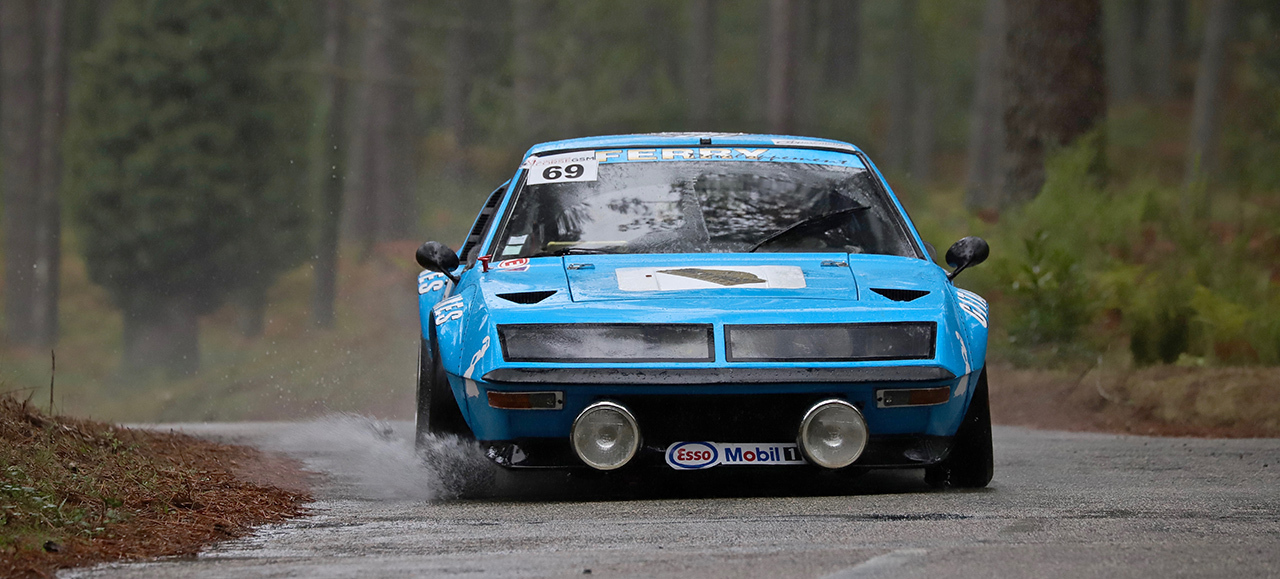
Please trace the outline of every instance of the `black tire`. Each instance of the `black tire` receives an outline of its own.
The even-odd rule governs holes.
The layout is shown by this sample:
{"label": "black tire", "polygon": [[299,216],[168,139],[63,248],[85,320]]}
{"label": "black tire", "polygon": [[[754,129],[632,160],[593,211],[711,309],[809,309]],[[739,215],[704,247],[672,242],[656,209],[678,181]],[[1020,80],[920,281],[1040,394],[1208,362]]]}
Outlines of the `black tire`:
{"label": "black tire", "polygon": [[425,436],[453,435],[468,439],[474,438],[457,404],[450,387],[441,362],[438,348],[433,346],[435,339],[435,330],[434,325],[430,328],[431,340],[422,340],[419,359],[415,438],[415,442],[420,446]]}
{"label": "black tire", "polygon": [[953,441],[953,445],[947,457],[939,463],[925,468],[925,482],[937,489],[948,485],[957,488],[982,488],[987,486],[993,478],[993,451],[987,375],[985,368],[978,379],[969,407]]}

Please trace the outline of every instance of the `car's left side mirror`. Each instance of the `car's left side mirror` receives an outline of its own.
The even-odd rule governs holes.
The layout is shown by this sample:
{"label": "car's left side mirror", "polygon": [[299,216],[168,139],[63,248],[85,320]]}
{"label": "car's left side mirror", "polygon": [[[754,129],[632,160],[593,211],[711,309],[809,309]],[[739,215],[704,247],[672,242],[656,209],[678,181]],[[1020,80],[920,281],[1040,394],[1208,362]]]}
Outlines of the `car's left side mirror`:
{"label": "car's left side mirror", "polygon": [[442,273],[456,284],[458,280],[451,272],[460,265],[460,260],[457,254],[450,248],[444,244],[433,241],[428,241],[418,248],[415,255],[417,263],[425,269]]}
{"label": "car's left side mirror", "polygon": [[980,237],[970,236],[961,239],[951,246],[945,257],[947,264],[954,268],[952,272],[948,274],[948,279],[952,280],[961,272],[967,268],[981,263],[989,257],[989,244]]}

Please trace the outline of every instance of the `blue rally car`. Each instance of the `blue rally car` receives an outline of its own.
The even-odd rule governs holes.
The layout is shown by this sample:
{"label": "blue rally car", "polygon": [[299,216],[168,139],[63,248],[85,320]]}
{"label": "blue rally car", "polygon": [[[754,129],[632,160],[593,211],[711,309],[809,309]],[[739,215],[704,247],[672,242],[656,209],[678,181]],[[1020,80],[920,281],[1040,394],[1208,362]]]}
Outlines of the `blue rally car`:
{"label": "blue rally car", "polygon": [[509,468],[575,467],[599,470],[745,468],[760,465],[806,469],[925,468],[925,480],[936,486],[983,487],[991,480],[993,462],[986,373],[987,307],[985,300],[950,283],[957,273],[987,258],[988,245],[976,236],[960,240],[946,254],[951,273],[939,267],[882,176],[861,151],[845,142],[785,136],[712,133],[610,136],[550,142],[530,148],[513,178],[489,195],[459,253],[438,242],[427,242],[417,251],[422,342],[417,411],[417,440],[443,433],[475,438],[494,462]]}

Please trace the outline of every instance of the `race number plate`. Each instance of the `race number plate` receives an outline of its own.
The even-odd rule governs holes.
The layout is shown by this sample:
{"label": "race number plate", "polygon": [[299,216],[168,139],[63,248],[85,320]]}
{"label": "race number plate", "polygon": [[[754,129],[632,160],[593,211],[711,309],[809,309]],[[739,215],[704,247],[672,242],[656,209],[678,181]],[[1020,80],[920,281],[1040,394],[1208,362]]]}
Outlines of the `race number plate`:
{"label": "race number plate", "polygon": [[732,443],[694,442],[675,442],[666,449],[666,463],[676,470],[697,470],[709,468],[719,465],[795,465],[806,464],[796,443]]}
{"label": "race number plate", "polygon": [[527,158],[523,166],[527,171],[526,184],[531,185],[549,183],[582,182],[596,181],[598,177],[598,162],[594,151],[579,152],[541,157],[532,156]]}

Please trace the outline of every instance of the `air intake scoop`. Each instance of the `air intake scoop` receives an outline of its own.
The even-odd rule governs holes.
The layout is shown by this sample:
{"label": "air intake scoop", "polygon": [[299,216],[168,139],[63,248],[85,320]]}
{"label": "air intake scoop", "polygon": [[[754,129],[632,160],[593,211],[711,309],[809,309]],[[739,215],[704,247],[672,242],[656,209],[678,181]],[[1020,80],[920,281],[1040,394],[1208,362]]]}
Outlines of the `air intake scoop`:
{"label": "air intake scoop", "polygon": [[557,290],[551,290],[547,291],[534,291],[495,294],[500,298],[519,304],[535,304],[540,302],[555,294]]}
{"label": "air intake scoop", "polygon": [[925,296],[929,294],[929,291],[904,289],[884,288],[869,288],[871,291],[891,300],[901,302],[910,302]]}

